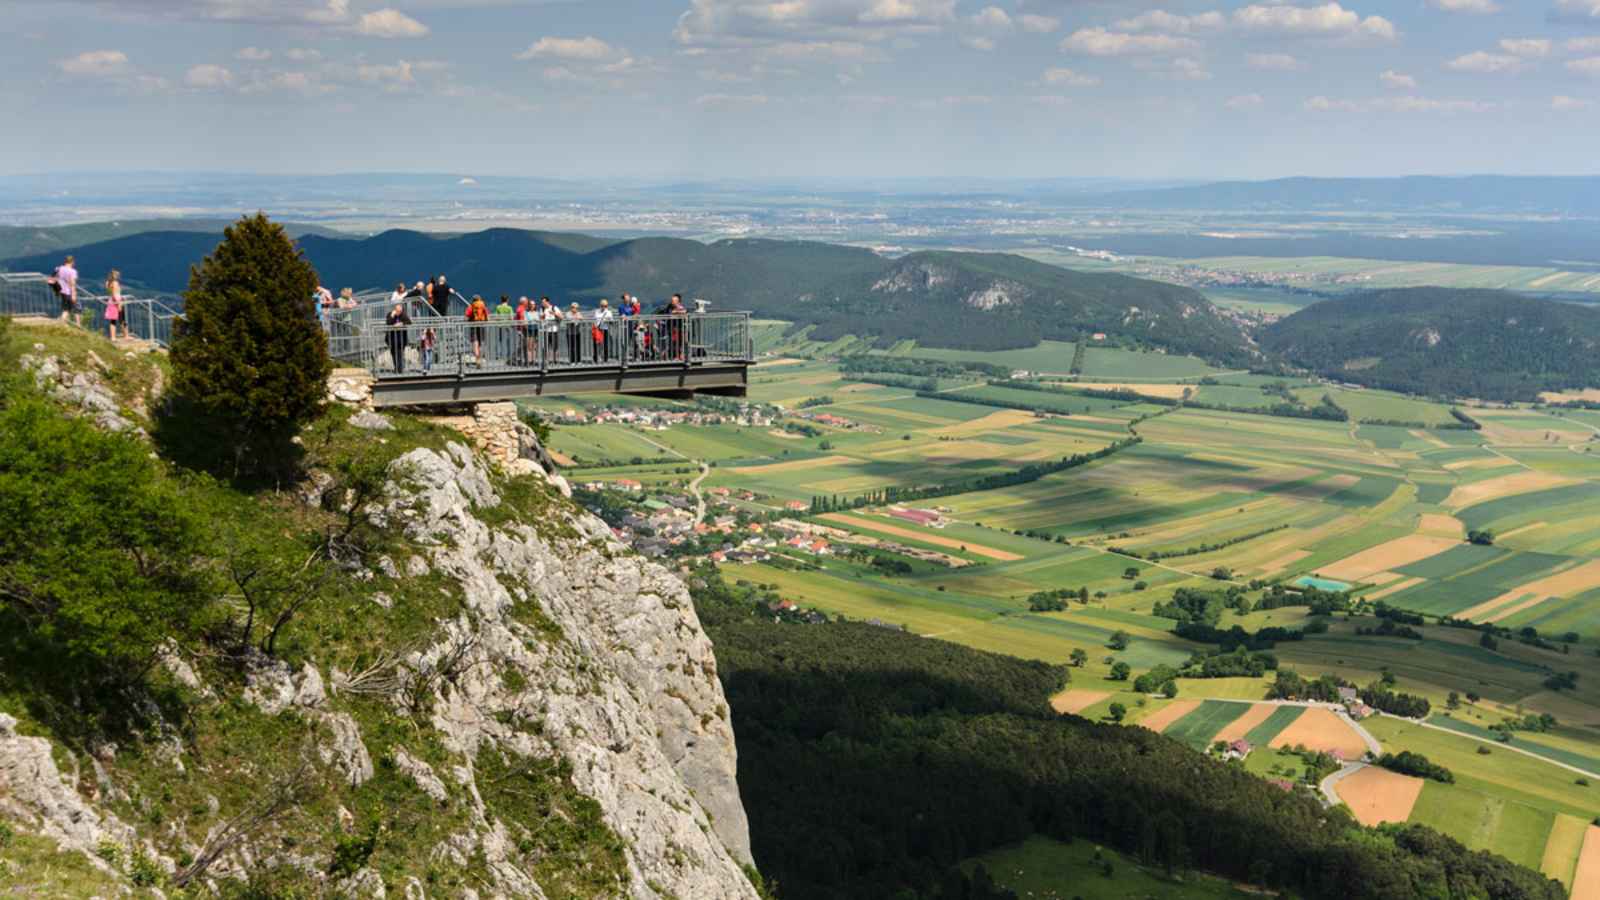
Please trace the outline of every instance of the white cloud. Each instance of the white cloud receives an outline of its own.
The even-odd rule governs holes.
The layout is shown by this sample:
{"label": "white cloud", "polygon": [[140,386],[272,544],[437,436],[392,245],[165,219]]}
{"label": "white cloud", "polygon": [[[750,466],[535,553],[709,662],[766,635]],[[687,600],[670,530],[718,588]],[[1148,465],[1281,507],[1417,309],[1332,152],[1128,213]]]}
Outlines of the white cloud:
{"label": "white cloud", "polygon": [[1009,15],[1001,8],[994,6],[987,6],[970,18],[971,23],[981,27],[1007,30],[1011,28],[1013,23]]}
{"label": "white cloud", "polygon": [[259,62],[264,62],[272,59],[272,54],[270,50],[260,48],[251,46],[243,48],[239,50],[234,54],[234,58],[242,61]]}
{"label": "white cloud", "polygon": [[1567,52],[1578,53],[1587,53],[1600,52],[1600,37],[1571,38],[1564,43],[1564,48]]}
{"label": "white cloud", "polygon": [[594,36],[587,36],[579,38],[563,38],[546,36],[541,38],[521,53],[517,55],[517,59],[525,60],[537,58],[546,58],[576,61],[595,62],[614,58],[619,55],[619,51],[608,43]]}
{"label": "white cloud", "polygon": [[200,89],[218,89],[230,86],[233,81],[233,75],[227,68],[212,64],[204,64],[194,66],[188,69],[184,77],[184,84],[189,87]]}
{"label": "white cloud", "polygon": [[1265,103],[1260,94],[1250,93],[1231,97],[1224,104],[1226,108],[1238,111],[1258,109]]}
{"label": "white cloud", "polygon": [[1319,95],[1307,99],[1303,105],[1306,110],[1317,112],[1420,114],[1474,114],[1490,112],[1500,108],[1496,103],[1466,99],[1437,99],[1411,95],[1400,97],[1383,97],[1366,100],[1337,99]]}
{"label": "white cloud", "polygon": [[1285,4],[1251,5],[1234,10],[1233,24],[1248,32],[1294,37],[1365,38],[1389,41],[1396,39],[1397,33],[1393,23],[1381,16],[1371,15],[1365,17],[1332,1],[1321,5],[1302,7]]}
{"label": "white cloud", "polygon": [[429,34],[429,28],[416,20],[392,8],[387,8],[364,14],[360,17],[355,26],[356,31],[365,36],[391,39],[400,38],[420,38]]}
{"label": "white cloud", "polygon": [[1294,56],[1284,53],[1252,53],[1247,55],[1246,61],[1249,67],[1260,70],[1273,71],[1294,71],[1303,68],[1303,63]]}
{"label": "white cloud", "polygon": [[1213,11],[1190,15],[1175,14],[1162,10],[1150,10],[1135,17],[1118,21],[1114,24],[1118,30],[1134,32],[1155,32],[1184,34],[1215,31],[1225,28],[1226,20],[1221,12]]}
{"label": "white cloud", "polygon": [[1360,111],[1361,106],[1354,101],[1344,100],[1335,100],[1322,95],[1318,95],[1307,99],[1302,106],[1309,111],[1324,112],[1334,111],[1353,112]]}
{"label": "white cloud", "polygon": [[1524,61],[1515,56],[1478,51],[1457,57],[1446,64],[1453,71],[1483,74],[1497,74],[1518,72],[1524,65]]}
{"label": "white cloud", "polygon": [[1497,12],[1502,8],[1495,0],[1429,0],[1429,4],[1435,8],[1447,12],[1477,14],[1487,14]]}
{"label": "white cloud", "polygon": [[1000,38],[1010,33],[1015,26],[1011,18],[1001,7],[987,6],[967,19],[965,25],[969,32],[961,37],[961,41],[967,46],[984,51],[991,51],[995,49]]}
{"label": "white cloud", "polygon": [[331,86],[324,84],[313,74],[299,71],[277,72],[258,77],[243,85],[239,89],[242,94],[259,94],[279,92],[313,95],[329,93],[336,89]]}
{"label": "white cloud", "polygon": [[1397,72],[1393,70],[1386,70],[1378,76],[1384,86],[1392,89],[1403,90],[1415,90],[1418,86],[1418,82],[1413,76]]}
{"label": "white cloud", "polygon": [[1531,59],[1543,58],[1549,55],[1553,47],[1552,41],[1547,39],[1538,39],[1526,38],[1524,39],[1503,39],[1498,42],[1498,46],[1505,52],[1515,56]]}
{"label": "white cloud", "polygon": [[1035,95],[1029,98],[1030,102],[1039,105],[1053,107],[1064,107],[1069,106],[1074,101],[1069,97],[1058,95]]}
{"label": "white cloud", "polygon": [[129,60],[125,53],[115,50],[100,50],[98,51],[86,51],[57,62],[57,66],[64,72],[71,75],[94,77],[108,77],[121,75],[127,73]]}
{"label": "white cloud", "polygon": [[1019,17],[1019,21],[1023,30],[1032,33],[1053,33],[1060,28],[1061,22],[1059,18],[1036,14],[1024,14]]}
{"label": "white cloud", "polygon": [[690,7],[680,16],[673,36],[682,44],[736,46],[775,40],[882,40],[895,34],[926,32],[956,21],[956,0],[691,0]]}
{"label": "white cloud", "polygon": [[312,62],[321,59],[322,54],[318,50],[307,48],[292,48],[284,54],[289,60],[297,62]]}
{"label": "white cloud", "polygon": [[1069,68],[1059,67],[1055,67],[1045,70],[1041,77],[1041,82],[1046,85],[1077,87],[1087,87],[1099,85],[1102,80],[1097,77],[1081,73]]}
{"label": "white cloud", "polygon": [[357,76],[362,82],[378,85],[387,91],[401,91],[409,89],[416,84],[412,64],[406,60],[391,64],[366,64],[358,67]]}
{"label": "white cloud", "polygon": [[1555,95],[1551,101],[1551,109],[1556,111],[1563,112],[1579,111],[1593,108],[1593,101],[1585,99],[1571,97],[1566,95]]}
{"label": "white cloud", "polygon": [[1566,69],[1575,74],[1600,77],[1600,56],[1568,61],[1565,65]]}
{"label": "white cloud", "polygon": [[1182,52],[1194,48],[1197,44],[1192,39],[1161,34],[1132,34],[1110,31],[1101,27],[1079,29],[1060,43],[1061,50],[1094,56],[1111,56],[1165,54]]}

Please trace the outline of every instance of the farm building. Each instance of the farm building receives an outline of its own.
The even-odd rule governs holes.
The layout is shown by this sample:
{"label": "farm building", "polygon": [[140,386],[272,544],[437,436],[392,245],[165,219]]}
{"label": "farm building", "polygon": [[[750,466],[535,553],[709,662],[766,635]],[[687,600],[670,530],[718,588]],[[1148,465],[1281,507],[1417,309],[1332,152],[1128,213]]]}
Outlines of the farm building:
{"label": "farm building", "polygon": [[1243,738],[1232,741],[1228,746],[1224,754],[1224,759],[1244,759],[1249,756],[1253,748],[1252,744]]}

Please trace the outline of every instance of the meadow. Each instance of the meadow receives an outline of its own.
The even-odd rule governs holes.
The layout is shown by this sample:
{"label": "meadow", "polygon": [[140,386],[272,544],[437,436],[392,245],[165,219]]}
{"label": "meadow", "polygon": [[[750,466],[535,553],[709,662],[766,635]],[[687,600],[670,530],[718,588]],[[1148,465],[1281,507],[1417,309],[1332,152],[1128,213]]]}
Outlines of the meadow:
{"label": "meadow", "polygon": [[[1556,731],[1516,739],[1555,761],[1600,761],[1600,460],[1588,452],[1596,427],[1568,411],[1468,409],[1484,430],[1452,429],[1451,407],[1432,400],[1288,380],[1287,388],[1311,403],[1326,393],[1351,412],[1352,422],[1337,422],[1089,398],[1079,409],[1067,390],[1093,386],[1091,375],[1050,394],[957,381],[940,384],[949,397],[918,396],[915,390],[851,382],[825,359],[776,360],[753,371],[752,397],[791,407],[818,397],[831,402],[813,408],[856,424],[800,439],[727,425],[631,434],[558,427],[555,447],[618,456],[644,438],[661,448],[628,477],[682,481],[688,460],[714,462],[707,484],[756,490],[763,504],[952,482],[1099,449],[1136,432],[1141,443],[1094,462],[1007,487],[941,496],[911,505],[942,510],[944,527],[925,527],[864,507],[820,524],[949,554],[967,563],[956,569],[923,564],[899,576],[836,557],[814,557],[782,548],[771,564],[725,565],[727,578],[763,584],[804,606],[997,652],[1064,664],[1081,649],[1086,663],[1071,670],[1075,713],[1100,720],[1121,703],[1128,723],[1153,722],[1193,747],[1240,735],[1260,748],[1244,765],[1264,777],[1296,777],[1298,761],[1269,747],[1277,737],[1310,728],[1299,708],[1257,709],[1273,678],[1179,679],[1176,701],[1135,695],[1111,670],[1123,662],[1137,675],[1157,665],[1177,665],[1207,647],[1176,637],[1173,621],[1154,612],[1180,589],[1213,591],[1314,576],[1350,583],[1355,596],[1423,614],[1422,639],[1367,634],[1379,621],[1369,615],[1324,617],[1325,631],[1275,647],[1278,664],[1309,677],[1329,673],[1363,686],[1386,675],[1442,712],[1452,696],[1477,698],[1453,712],[1458,723],[1478,728],[1531,713],[1550,713],[1561,723]],[[1480,756],[1475,739],[1380,718],[1371,727],[1387,747],[1418,750],[1458,770],[1457,784],[1423,787],[1410,815],[1460,839],[1571,880],[1586,824],[1600,809],[1560,768],[1501,748]],[[1110,384],[1168,385],[1205,373],[1182,359],[1090,347],[1084,365]],[[1250,409],[1270,405],[1271,376],[1211,372],[1206,384],[1192,383],[1198,401]],[[1551,642],[1546,650],[1503,636],[1493,650],[1480,646],[1478,631],[1436,624],[1443,614],[1508,628],[1534,627]],[[1312,620],[1304,606],[1221,615],[1220,628],[1302,627]],[[1054,613],[1029,610],[1035,592],[1083,588],[1091,599]],[[1040,371],[1068,350],[1064,344],[1006,362]],[[1566,671],[1577,673],[1576,689],[1552,690],[1545,682]],[[1465,542],[1476,528],[1494,531],[1492,547]],[[893,353],[933,355],[905,344]]]}

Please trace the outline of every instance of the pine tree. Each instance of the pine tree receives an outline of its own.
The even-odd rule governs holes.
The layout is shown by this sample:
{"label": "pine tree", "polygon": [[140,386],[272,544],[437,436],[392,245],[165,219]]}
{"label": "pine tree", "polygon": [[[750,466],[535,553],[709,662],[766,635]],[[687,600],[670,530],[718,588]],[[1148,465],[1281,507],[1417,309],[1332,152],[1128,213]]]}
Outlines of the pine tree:
{"label": "pine tree", "polygon": [[302,426],[321,414],[331,368],[327,340],[316,319],[313,296],[319,277],[281,227],[259,213],[225,229],[222,243],[192,271],[182,316],[171,350],[175,390],[212,428],[211,435],[233,453],[233,473],[285,471],[293,461],[292,439]]}

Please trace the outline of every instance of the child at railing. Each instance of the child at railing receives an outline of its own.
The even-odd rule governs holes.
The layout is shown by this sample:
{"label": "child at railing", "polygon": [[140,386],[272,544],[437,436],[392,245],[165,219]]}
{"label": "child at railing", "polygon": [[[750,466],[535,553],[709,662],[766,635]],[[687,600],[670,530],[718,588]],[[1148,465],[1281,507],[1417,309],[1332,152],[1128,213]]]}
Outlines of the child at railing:
{"label": "child at railing", "polygon": [[123,329],[123,338],[127,339],[127,323],[123,305],[120,283],[120,271],[113,269],[109,274],[105,283],[107,297],[104,316],[108,329],[108,338],[114,342],[117,337],[117,328],[120,319]]}
{"label": "child at railing", "polygon": [[419,342],[422,370],[425,376],[430,374],[437,338],[433,327],[426,327]]}

